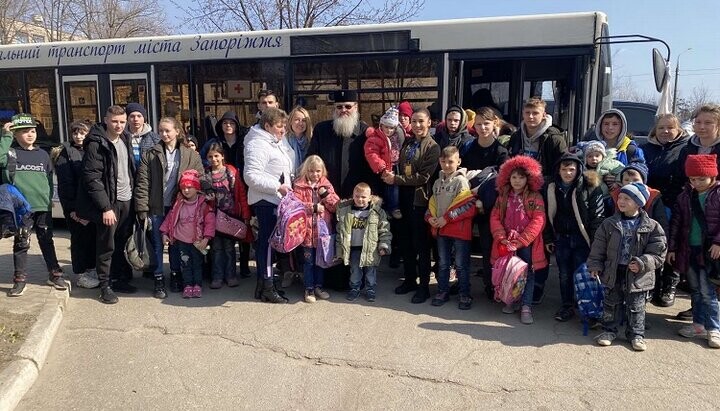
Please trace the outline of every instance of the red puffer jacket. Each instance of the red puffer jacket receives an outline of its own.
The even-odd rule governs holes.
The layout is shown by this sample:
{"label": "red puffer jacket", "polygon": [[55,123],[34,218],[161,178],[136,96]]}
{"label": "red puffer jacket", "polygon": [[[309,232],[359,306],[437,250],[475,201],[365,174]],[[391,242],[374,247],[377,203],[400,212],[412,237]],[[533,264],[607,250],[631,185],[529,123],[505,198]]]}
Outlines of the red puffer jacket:
{"label": "red puffer jacket", "polygon": [[[548,264],[545,254],[542,233],[546,219],[544,202],[541,195],[537,192],[526,189],[523,195],[523,206],[530,220],[524,231],[520,233],[517,239],[522,245],[522,247],[532,246],[532,269],[537,270],[546,267]],[[500,193],[496,204],[491,213],[490,220],[490,229],[493,236],[493,244],[490,261],[492,265],[499,258],[498,251],[498,247],[501,241],[507,238],[508,234],[503,226],[510,187],[506,187]]]}
{"label": "red puffer jacket", "polygon": [[392,172],[391,145],[390,139],[378,128],[369,127],[366,132],[366,141],[364,147],[365,156],[368,163],[373,172],[377,173],[381,173],[384,171]]}
{"label": "red puffer jacket", "polygon": [[[329,228],[333,227],[333,218],[339,198],[331,184],[324,175],[313,188],[305,177],[301,177],[295,180],[293,186],[293,190],[297,198],[305,204],[306,208],[307,221],[308,227],[303,245],[304,247],[315,248],[317,244],[317,231],[315,226],[316,218],[323,218]],[[320,214],[314,213],[314,205],[320,203],[326,209]],[[323,198],[318,194],[318,190],[323,186],[327,191]]]}

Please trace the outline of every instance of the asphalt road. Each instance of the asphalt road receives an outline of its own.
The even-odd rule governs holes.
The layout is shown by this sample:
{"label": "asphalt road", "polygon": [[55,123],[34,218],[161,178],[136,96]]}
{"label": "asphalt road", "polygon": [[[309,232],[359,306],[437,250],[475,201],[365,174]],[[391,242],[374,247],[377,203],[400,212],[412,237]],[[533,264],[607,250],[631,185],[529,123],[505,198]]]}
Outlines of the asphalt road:
{"label": "asphalt road", "polygon": [[[385,268],[380,274],[377,302],[347,302],[341,292],[332,293],[332,300],[309,304],[301,302],[302,288],[298,284],[287,291],[292,303],[287,305],[260,304],[251,298],[255,280],[245,279],[237,289],[206,290],[202,299],[183,300],[177,293],[162,301],[151,298],[151,281],[138,278],[139,294],[120,297],[120,304],[106,306],[97,301],[97,291],[74,288],[68,311],[39,379],[17,409],[22,410],[50,409],[77,410],[104,409],[423,409],[718,409],[720,404],[717,393],[720,386],[720,351],[706,348],[704,339],[689,341],[676,334],[681,324],[673,316],[690,305],[684,296],[673,308],[664,309],[648,306],[651,328],[647,333],[648,352],[635,353],[623,338],[610,347],[597,347],[589,336],[583,336],[579,320],[559,324],[552,318],[559,300],[554,273],[545,303],[535,308],[535,325],[522,325],[516,315],[501,314],[501,306],[484,298],[479,277],[473,277],[475,303],[471,311],[458,311],[456,297],[442,307],[410,304],[409,297],[391,294],[400,273]],[[68,260],[69,250],[58,250],[61,260]]]}

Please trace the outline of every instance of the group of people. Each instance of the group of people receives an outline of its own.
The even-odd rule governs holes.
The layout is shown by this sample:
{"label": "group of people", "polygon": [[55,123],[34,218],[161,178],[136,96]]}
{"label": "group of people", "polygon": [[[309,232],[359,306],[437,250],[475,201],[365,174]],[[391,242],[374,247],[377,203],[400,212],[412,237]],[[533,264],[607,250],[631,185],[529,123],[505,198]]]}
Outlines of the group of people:
{"label": "group of people", "polygon": [[[617,109],[603,113],[587,139],[570,148],[565,134],[554,125],[542,99],[533,97],[524,103],[519,128],[505,123],[495,106],[467,110],[452,104],[432,134],[430,113],[405,101],[388,109],[374,128],[359,119],[357,92],[343,89],[333,93],[334,117],[313,126],[308,111],[298,106],[286,115],[273,92],[265,89],[258,96],[257,123],[245,128],[230,111],[215,124],[216,135],[200,147],[174,117],[160,118],[156,133],[147,123],[147,111],[139,104],[109,107],[101,124],[72,123],[70,140],[63,145],[54,163],[60,198],[70,231],[72,264],[79,287],[99,288],[102,303],[117,303],[116,293],[136,292],[123,249],[134,223],[149,222],[156,263],[146,275],[154,278],[154,297],[162,299],[168,295],[163,263],[164,246],[168,244],[170,288],[188,298],[201,297],[205,254],[210,247],[211,289],[238,286],[240,277],[250,277],[250,246],[256,250],[256,299],[273,303],[288,302],[272,271],[273,260],[286,281],[302,270],[305,302],[331,298],[325,287],[349,289],[345,297],[351,301],[363,294],[368,301],[376,300],[377,272],[382,256],[391,255],[392,265],[402,261],[404,277],[395,294],[414,293],[410,301],[441,306],[457,291],[459,310],[472,308],[470,257],[475,229],[483,262],[481,273],[487,297],[495,298],[491,268],[501,255],[513,253],[528,264],[527,278],[519,303],[503,306],[503,313],[519,313],[521,323],[533,324],[532,306],[542,302],[551,254],[555,254],[559,273],[561,305],[554,319],[566,322],[575,316],[573,272],[584,263],[605,288],[599,345],[611,345],[624,318],[627,322],[626,336],[635,350],[645,350],[645,304],[648,299],[661,306],[672,306],[680,279],[685,279],[692,294],[692,309],[679,315],[694,322],[679,331],[686,337],[704,336],[710,347],[720,348],[720,313],[713,279],[720,254],[720,190],[716,181],[720,148],[720,106],[699,106],[694,117],[694,135],[687,135],[674,115],[660,115],[647,143],[640,148],[628,133],[626,117]],[[49,272],[48,283],[61,290],[68,287],[55,255],[49,212],[52,192],[50,156],[35,145],[35,121],[22,113],[6,124],[0,144],[0,162],[7,185],[1,189],[3,236],[14,235],[15,277],[9,296],[23,295],[30,230],[34,230]],[[277,208],[289,193],[304,206],[306,227],[303,245],[288,253],[275,252],[269,244],[283,211]],[[317,262],[328,244],[320,244],[320,226],[334,233],[334,266],[325,267]],[[215,230],[229,217],[242,221],[249,229],[241,239]],[[435,270],[438,284],[435,294],[430,293],[430,275]],[[240,250],[238,274],[236,248]]]}

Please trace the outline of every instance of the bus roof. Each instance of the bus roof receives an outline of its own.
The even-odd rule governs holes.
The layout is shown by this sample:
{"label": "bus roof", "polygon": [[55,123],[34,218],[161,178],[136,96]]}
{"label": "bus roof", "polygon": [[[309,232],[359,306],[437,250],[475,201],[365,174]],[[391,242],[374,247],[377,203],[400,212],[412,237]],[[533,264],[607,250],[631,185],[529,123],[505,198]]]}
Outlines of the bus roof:
{"label": "bus roof", "polygon": [[[581,46],[592,45],[600,24],[608,20],[603,12],[570,13],[476,18],[398,23],[225,33],[179,35],[137,38],[90,40],[0,46],[0,65],[4,69],[76,66],[107,64],[150,63],[269,58],[316,55],[332,53],[347,54],[413,51],[434,52],[506,48]],[[418,39],[414,49],[409,49],[403,40]]]}

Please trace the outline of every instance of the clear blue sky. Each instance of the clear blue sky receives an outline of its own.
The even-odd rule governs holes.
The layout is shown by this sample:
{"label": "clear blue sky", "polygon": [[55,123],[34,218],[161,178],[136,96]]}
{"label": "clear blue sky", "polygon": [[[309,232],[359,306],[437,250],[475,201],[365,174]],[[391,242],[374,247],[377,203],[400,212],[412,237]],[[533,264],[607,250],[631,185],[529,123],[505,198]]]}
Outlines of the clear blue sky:
{"label": "clear blue sky", "polygon": [[[688,48],[693,49],[683,53],[680,62],[679,95],[689,93],[692,88],[704,84],[712,93],[715,101],[720,101],[720,2],[716,0],[607,0],[600,1],[581,0],[426,0],[424,8],[414,20],[428,20],[475,17],[552,13],[579,11],[602,11],[608,15],[611,34],[641,34],[664,39],[670,46],[673,71],[677,55]],[[659,95],[654,90],[651,61],[651,43],[613,46],[615,77],[630,76],[638,90]],[[173,6],[168,5],[168,10],[174,10]],[[179,0],[185,3],[192,0]]]}

